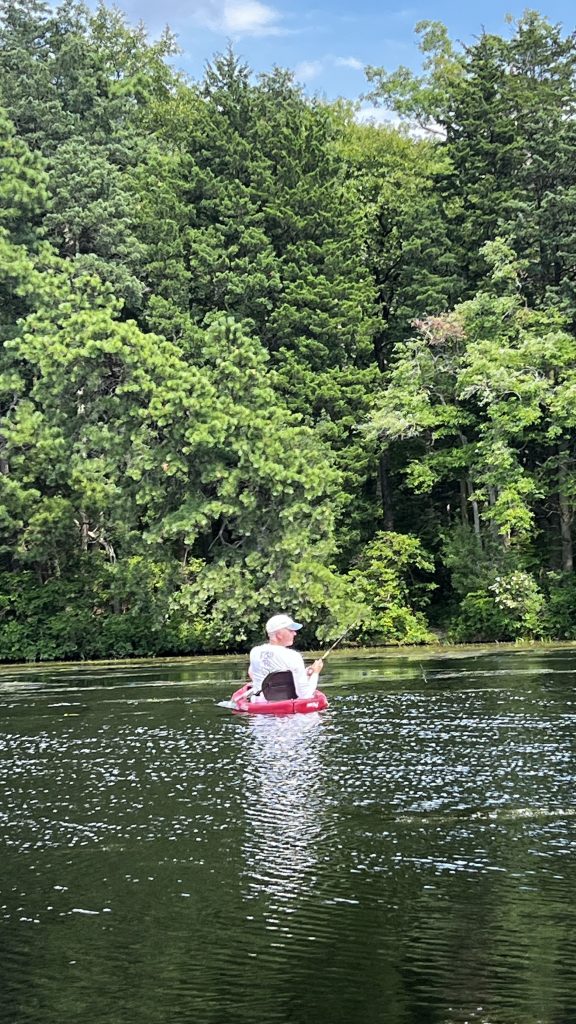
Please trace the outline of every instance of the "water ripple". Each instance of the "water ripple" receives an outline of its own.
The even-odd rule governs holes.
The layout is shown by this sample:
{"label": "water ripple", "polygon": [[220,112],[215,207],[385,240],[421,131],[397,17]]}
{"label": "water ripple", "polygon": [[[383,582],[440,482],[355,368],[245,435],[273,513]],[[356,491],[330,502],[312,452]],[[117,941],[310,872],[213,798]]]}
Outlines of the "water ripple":
{"label": "water ripple", "polygon": [[574,654],[562,652],[493,655],[490,651],[468,659],[427,659],[425,668],[404,656],[335,661],[326,682],[331,708],[323,714],[280,719],[233,716],[215,707],[242,675],[237,662],[114,668],[10,670],[0,681],[0,828],[3,868],[0,884],[5,1019],[12,1024],[56,1024],[81,1017],[89,1024],[110,1020],[237,1022],[294,1024],[303,1020],[449,1024],[551,1024],[568,1020],[576,998],[575,825]]}

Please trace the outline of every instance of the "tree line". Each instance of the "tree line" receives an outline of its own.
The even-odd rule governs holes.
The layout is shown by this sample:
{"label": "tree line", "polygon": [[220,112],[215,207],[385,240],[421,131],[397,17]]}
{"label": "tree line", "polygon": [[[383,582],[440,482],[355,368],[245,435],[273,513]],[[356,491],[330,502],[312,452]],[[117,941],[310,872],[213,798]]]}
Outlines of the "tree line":
{"label": "tree line", "polygon": [[156,42],[104,4],[95,11],[68,0],[55,9],[37,0],[0,0],[0,658],[4,660],[113,657],[239,650],[256,638],[270,610],[287,608],[308,624],[304,640],[311,645],[354,623],[350,638],[362,644],[426,643],[440,636],[456,641],[576,636],[572,527],[575,501],[574,430],[576,423],[576,43],[534,11],[512,24],[508,38],[483,33],[470,47],[456,47],[438,22],[419,25],[423,73],[369,67],[367,91],[408,127],[358,123],[353,104],[307,98],[285,69],[256,77],[232,49],[214,57],[198,83],[174,69],[176,45],[168,31]]}

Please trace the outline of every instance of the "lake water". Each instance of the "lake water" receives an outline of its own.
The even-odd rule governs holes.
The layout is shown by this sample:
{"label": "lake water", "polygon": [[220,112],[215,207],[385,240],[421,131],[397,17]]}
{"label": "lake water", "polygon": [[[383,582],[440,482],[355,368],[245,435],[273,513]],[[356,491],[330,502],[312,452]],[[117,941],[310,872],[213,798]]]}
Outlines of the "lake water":
{"label": "lake water", "polygon": [[576,1024],[576,652],[570,648],[520,651],[488,648],[451,654],[333,655],[327,663],[323,686],[331,705],[323,714],[280,719],[239,716],[216,706],[242,679],[246,661],[218,660],[119,666],[0,669],[0,1021],[4,1024],[242,1024],[537,1024]]}

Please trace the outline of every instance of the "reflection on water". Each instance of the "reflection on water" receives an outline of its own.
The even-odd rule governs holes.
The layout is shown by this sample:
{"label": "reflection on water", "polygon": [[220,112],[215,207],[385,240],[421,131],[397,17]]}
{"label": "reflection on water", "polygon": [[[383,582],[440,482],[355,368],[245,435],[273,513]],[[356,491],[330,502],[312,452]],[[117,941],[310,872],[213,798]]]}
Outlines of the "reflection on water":
{"label": "reflection on water", "polygon": [[244,855],[247,871],[248,888],[283,895],[289,887],[291,899],[315,868],[319,841],[325,829],[324,777],[326,770],[322,757],[324,730],[320,713],[274,719],[270,716],[251,716],[246,723],[250,734],[244,791],[247,824]]}
{"label": "reflection on water", "polygon": [[248,735],[245,768],[245,808],[246,827],[243,849],[242,896],[253,908],[249,922],[270,938],[263,949],[261,942],[247,943],[246,956],[250,962],[257,961],[258,971],[297,970],[302,957],[302,941],[306,946],[306,932],[311,925],[307,908],[309,895],[318,891],[320,849],[327,836],[325,785],[327,769],[324,751],[328,738],[325,721],[319,713],[279,718],[251,716],[244,721]]}
{"label": "reflection on water", "polygon": [[[325,719],[319,714],[313,714],[276,719],[251,718],[248,723],[251,735],[247,773],[249,781],[245,812],[248,825],[245,843],[245,892],[249,899],[261,894],[267,896],[268,927],[292,936],[295,924],[293,916],[301,902],[310,892],[318,893],[321,849],[328,840],[333,825],[329,821],[326,782],[329,769],[324,752],[329,739]],[[291,916],[288,924],[274,916],[282,912]]]}
{"label": "reflection on water", "polygon": [[519,652],[485,649],[471,654],[333,658],[326,683],[332,705],[324,714],[273,719],[234,715],[215,706],[237,686],[245,662],[223,661],[0,671],[0,840],[0,1020],[9,1024],[115,1021],[292,1024],[306,1021],[402,1024],[576,1024],[575,790],[576,654],[568,649]]}

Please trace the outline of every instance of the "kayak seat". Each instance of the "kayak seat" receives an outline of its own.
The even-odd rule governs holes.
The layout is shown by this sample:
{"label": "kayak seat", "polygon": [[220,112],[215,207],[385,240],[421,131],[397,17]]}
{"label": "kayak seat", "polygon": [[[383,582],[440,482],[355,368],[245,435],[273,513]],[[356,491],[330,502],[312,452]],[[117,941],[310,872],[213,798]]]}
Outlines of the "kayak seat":
{"label": "kayak seat", "polygon": [[270,702],[276,702],[296,699],[297,695],[292,672],[288,670],[269,673],[262,682],[262,693],[266,700]]}

